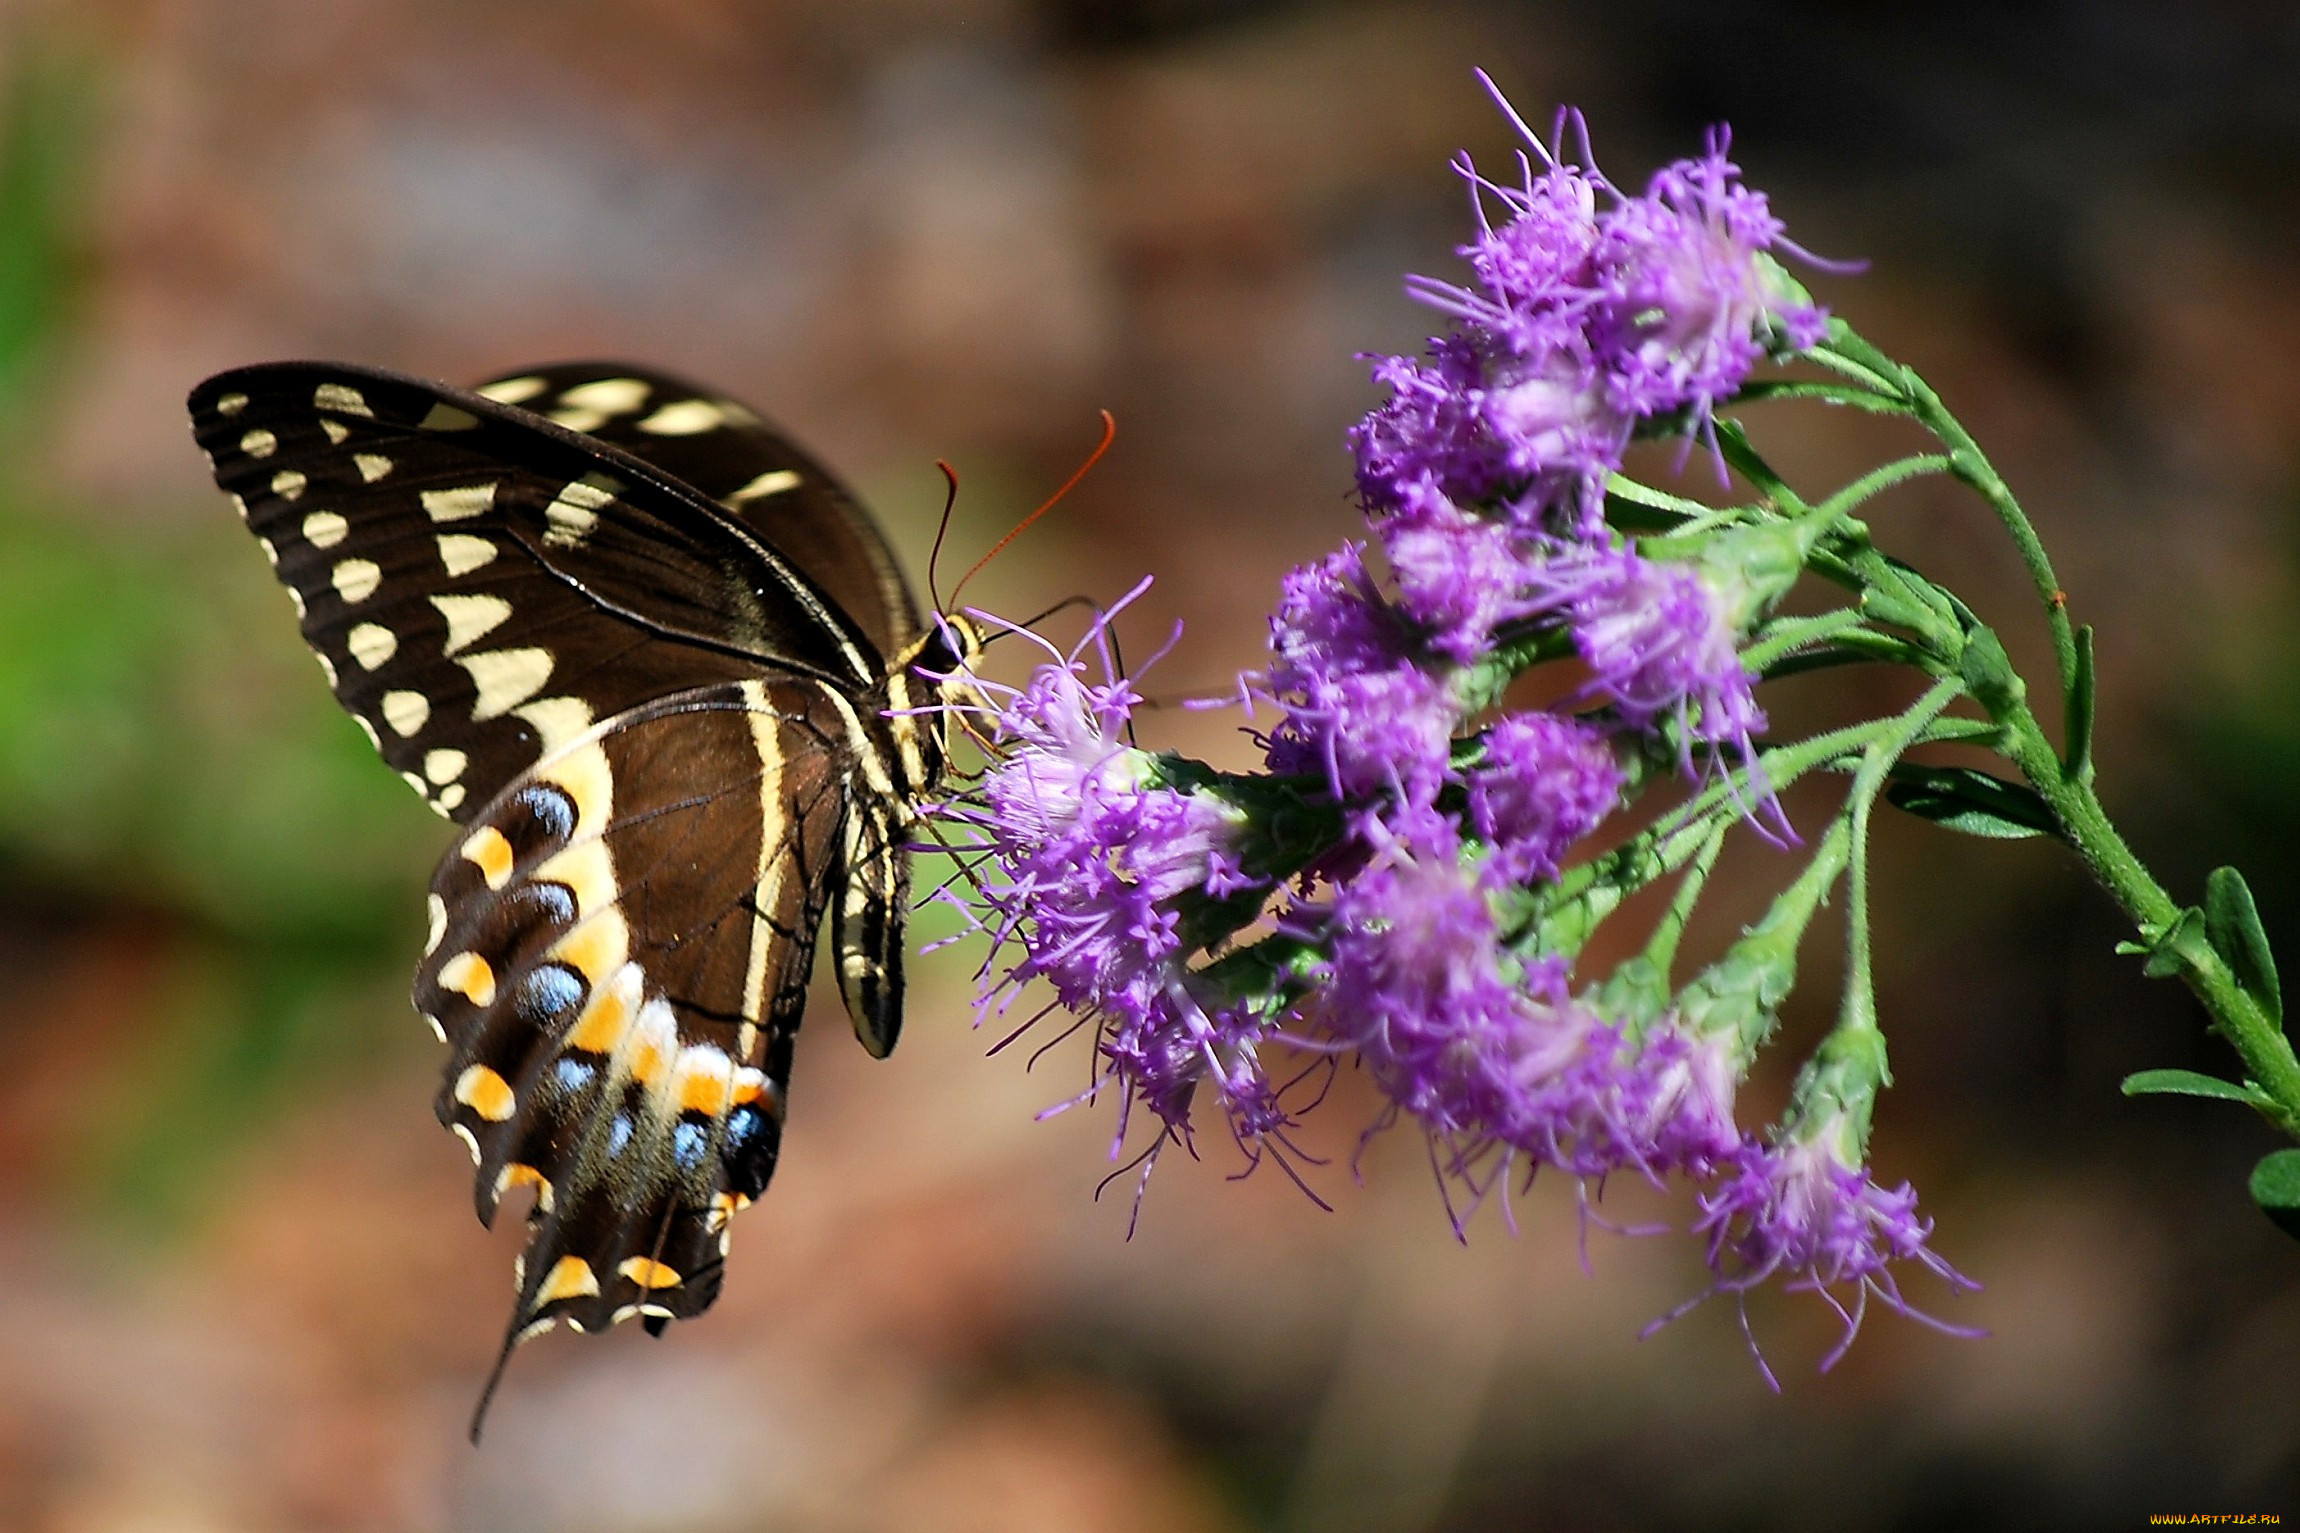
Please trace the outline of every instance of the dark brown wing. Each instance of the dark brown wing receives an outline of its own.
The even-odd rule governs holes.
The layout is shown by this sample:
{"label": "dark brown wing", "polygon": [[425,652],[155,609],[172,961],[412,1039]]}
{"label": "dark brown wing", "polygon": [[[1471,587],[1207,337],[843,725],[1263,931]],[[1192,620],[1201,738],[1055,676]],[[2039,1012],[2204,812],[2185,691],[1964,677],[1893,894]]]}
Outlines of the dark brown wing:
{"label": "dark brown wing", "polygon": [[528,369],[480,384],[475,393],[521,407],[640,457],[727,509],[814,581],[860,628],[883,656],[898,654],[921,631],[918,611],[889,546],[857,501],[829,471],[738,401],[670,375],[624,362],[570,362]]}
{"label": "dark brown wing", "polygon": [[651,464],[533,414],[443,386],[340,364],[283,363],[238,370],[206,381],[190,397],[196,436],[298,605],[304,636],[329,672],[338,697],[397,769],[442,812],[461,819],[547,751],[597,721],[687,687],[772,673],[822,677],[858,694],[877,684],[884,664],[875,646],[827,594],[726,510]]}
{"label": "dark brown wing", "polygon": [[634,1315],[687,1317],[716,1296],[731,1215],[762,1191],[774,1165],[791,1057],[813,946],[847,811],[848,740],[839,711],[817,683],[758,681],[700,689],[654,703],[554,750],[476,816],[433,880],[431,945],[417,976],[416,1002],[452,1048],[439,1115],[467,1139],[478,1164],[478,1210],[490,1223],[503,1194],[526,1185],[536,1192],[508,1346],[559,1319],[593,1331]]}

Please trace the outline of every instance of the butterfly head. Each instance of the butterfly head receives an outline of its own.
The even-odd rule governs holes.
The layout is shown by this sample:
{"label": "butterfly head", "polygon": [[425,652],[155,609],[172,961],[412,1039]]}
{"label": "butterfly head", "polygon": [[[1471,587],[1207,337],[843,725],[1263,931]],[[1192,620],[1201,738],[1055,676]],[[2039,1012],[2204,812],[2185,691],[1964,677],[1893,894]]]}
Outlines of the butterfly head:
{"label": "butterfly head", "polygon": [[983,642],[979,627],[962,615],[936,615],[924,633],[896,655],[888,668],[886,687],[889,709],[897,728],[901,768],[912,796],[924,796],[938,784],[949,760],[960,711],[975,694],[971,679],[983,653]]}

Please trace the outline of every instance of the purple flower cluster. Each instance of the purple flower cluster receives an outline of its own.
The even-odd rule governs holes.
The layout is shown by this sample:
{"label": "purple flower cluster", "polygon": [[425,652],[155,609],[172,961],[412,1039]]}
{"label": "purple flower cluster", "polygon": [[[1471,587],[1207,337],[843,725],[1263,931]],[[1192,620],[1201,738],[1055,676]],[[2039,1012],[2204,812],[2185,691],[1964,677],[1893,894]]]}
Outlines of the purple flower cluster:
{"label": "purple flower cluster", "polygon": [[1012,942],[1023,955],[1002,973],[985,972],[984,1007],[1002,1009],[1028,981],[1044,979],[1065,1009],[1096,1020],[1103,1069],[1084,1097],[1114,1085],[1123,1102],[1117,1140],[1126,1138],[1126,1107],[1138,1100],[1177,1138],[1186,1137],[1198,1084],[1211,1082],[1233,1127],[1244,1139],[1268,1132],[1283,1121],[1256,1051],[1267,1028],[1244,1008],[1208,1000],[1187,964],[1196,946],[1186,930],[1190,907],[1253,887],[1235,857],[1242,813],[1212,793],[1160,785],[1157,759],[1124,743],[1123,734],[1140,697],[1103,648],[1101,681],[1090,680],[1083,651],[1107,636],[1107,615],[1077,648],[1039,667],[1026,686],[1012,690],[969,677],[990,722],[993,765],[966,800],[942,807],[942,818],[972,834],[971,850],[984,856],[974,884],[983,909],[976,922],[993,938],[993,959]]}
{"label": "purple flower cluster", "polygon": [[1502,882],[1494,861],[1477,857],[1448,818],[1423,810],[1373,832],[1382,843],[1369,862],[1336,889],[1329,917],[1330,969],[1313,1005],[1321,1031],[1357,1057],[1398,1110],[1421,1122],[1439,1151],[1439,1168],[1478,1195],[1503,1182],[1518,1159],[1594,1179],[1626,1167],[1651,1177],[1713,1160],[1737,1142],[1730,1113],[1736,1072],[1721,1040],[1692,1039],[1666,1023],[1638,1035],[1569,994],[1565,959],[1522,956],[1503,942],[1492,904]]}
{"label": "purple flower cluster", "polygon": [[1259,689],[1284,712],[1270,740],[1273,770],[1323,768],[1337,797],[1427,800],[1446,777],[1443,740],[1459,725],[1464,679],[1507,624],[1563,626],[1592,673],[1579,702],[1602,704],[1614,726],[1636,733],[1667,726],[1688,766],[1697,750],[1743,752],[1764,721],[1735,645],[1753,603],[1720,572],[1648,559],[1617,542],[1602,521],[1604,486],[1641,423],[1661,417],[1698,429],[1769,351],[1787,355],[1820,339],[1826,317],[1783,280],[1770,252],[1788,247],[1763,195],[1741,184],[1720,132],[1702,157],[1667,166],[1635,197],[1534,143],[1547,168],[1508,188],[1467,171],[1479,196],[1482,232],[1461,250],[1473,278],[1468,286],[1416,278],[1410,290],[1457,323],[1420,358],[1378,357],[1373,374],[1391,395],[1349,434],[1368,524],[1389,568],[1389,594],[1370,580],[1359,545],[1294,573],[1272,628],[1273,663]]}
{"label": "purple flower cluster", "polygon": [[[1719,1290],[1740,1291],[1774,1277],[1901,1305],[1888,1265],[1913,1258],[1945,1274],[1907,1190],[1882,1192],[1859,1170],[1804,1143],[1743,1135],[1733,1105],[1754,1042],[1729,1025],[1704,1032],[1675,1009],[1615,1018],[1570,986],[1573,953],[1547,951],[1521,914],[1623,802],[1634,769],[1673,761],[1688,772],[1745,762],[1764,723],[1738,645],[1775,590],[1748,552],[1649,558],[1604,524],[1604,486],[1643,423],[1697,434],[1763,358],[1813,345],[1825,322],[1773,265],[1782,227],[1726,158],[1722,132],[1702,157],[1666,167],[1635,197],[1552,155],[1516,189],[1471,178],[1506,214],[1463,249],[1470,285],[1417,281],[1411,290],[1456,322],[1422,357],[1375,361],[1390,397],[1350,433],[1369,535],[1287,575],[1270,628],[1270,662],[1244,689],[1280,715],[1263,740],[1268,777],[1229,778],[1133,748],[1125,730],[1140,700],[1103,645],[1113,608],[1072,651],[1055,651],[1018,690],[965,678],[987,731],[988,770],[941,818],[971,836],[979,928],[1019,959],[983,970],[983,1008],[1003,1011],[1032,979],[1098,1029],[1096,1082],[1157,1117],[1157,1145],[1188,1141],[1202,1088],[1251,1156],[1294,1122],[1263,1060],[1279,1047],[1356,1061],[1388,1101],[1377,1127],[1411,1117],[1428,1135],[1442,1175],[1476,1202],[1524,1166],[1595,1181],[1620,1171],[1693,1180]],[[1587,680],[1547,708],[1496,708],[1532,653],[1576,656]],[[1230,940],[1259,919],[1285,956],[1258,970],[1221,961]],[[1082,657],[1103,644],[1099,681]]]}

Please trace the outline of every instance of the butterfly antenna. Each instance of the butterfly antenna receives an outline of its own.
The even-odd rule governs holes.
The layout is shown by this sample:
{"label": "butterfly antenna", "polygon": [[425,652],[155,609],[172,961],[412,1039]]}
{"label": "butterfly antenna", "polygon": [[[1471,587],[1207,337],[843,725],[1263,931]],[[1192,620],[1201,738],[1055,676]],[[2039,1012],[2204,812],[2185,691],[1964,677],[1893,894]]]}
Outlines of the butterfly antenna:
{"label": "butterfly antenna", "polygon": [[948,610],[936,593],[936,571],[943,546],[951,523],[959,486],[959,476],[954,466],[947,460],[938,458],[935,465],[945,478],[947,484],[946,499],[930,555],[928,578],[930,598],[936,611],[941,612]]}
{"label": "butterfly antenna", "polygon": [[1116,430],[1115,417],[1105,408],[1100,413],[1103,424],[1103,434],[1099,443],[1079,467],[1045,502],[1023,519],[976,562],[953,590],[950,600],[954,604],[965,587],[976,575],[1021,534],[1062,500],[1096,465],[1107,452],[1114,441]]}

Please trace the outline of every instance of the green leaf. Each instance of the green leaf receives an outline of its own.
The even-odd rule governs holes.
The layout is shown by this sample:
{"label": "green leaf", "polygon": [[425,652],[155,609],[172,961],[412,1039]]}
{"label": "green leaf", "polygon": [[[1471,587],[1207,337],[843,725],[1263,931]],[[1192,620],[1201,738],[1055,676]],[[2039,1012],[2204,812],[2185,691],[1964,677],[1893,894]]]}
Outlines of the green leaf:
{"label": "green leaf", "polygon": [[2254,1167],[2249,1186],[2254,1201],[2277,1226],[2295,1239],[2300,1239],[2300,1149],[2289,1148],[2268,1154]]}
{"label": "green leaf", "polygon": [[1886,797],[1896,808],[1966,834],[1999,839],[2020,839],[2041,834],[2058,836],[2061,831],[2046,800],[2029,788],[1972,768],[1922,766],[1904,762],[1894,766]]}
{"label": "green leaf", "polygon": [[2164,978],[2179,974],[2189,961],[2182,950],[2191,941],[2204,936],[2204,914],[2198,907],[2189,907],[2182,910],[2170,925],[2152,936],[2145,929],[2142,936],[2148,939],[2143,974],[2150,978]]}
{"label": "green leaf", "polygon": [[2068,693],[2066,717],[2066,751],[2063,769],[2066,780],[2082,783],[2091,781],[2094,774],[2092,759],[2096,684],[2094,632],[2089,624],[2078,628],[2075,634],[2075,666]]}
{"label": "green leaf", "polygon": [[2259,1107],[2265,1100],[2255,1087],[2192,1071],[2168,1068],[2143,1071],[2129,1076],[2121,1083],[2122,1093],[2129,1097],[2148,1095],[2169,1094],[2234,1101]]}
{"label": "green leaf", "polygon": [[2240,872],[2224,865],[2207,878],[2205,908],[2206,933],[2214,949],[2228,962],[2242,988],[2280,1028],[2282,1024],[2280,988],[2274,959],[2252,895]]}
{"label": "green leaf", "polygon": [[1997,634],[1960,607],[1959,616],[1965,625],[1965,643],[1958,661],[1960,675],[1970,693],[1993,718],[2002,719],[2020,706],[2025,696],[2025,683],[2014,668]]}

